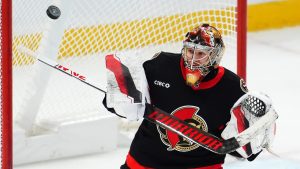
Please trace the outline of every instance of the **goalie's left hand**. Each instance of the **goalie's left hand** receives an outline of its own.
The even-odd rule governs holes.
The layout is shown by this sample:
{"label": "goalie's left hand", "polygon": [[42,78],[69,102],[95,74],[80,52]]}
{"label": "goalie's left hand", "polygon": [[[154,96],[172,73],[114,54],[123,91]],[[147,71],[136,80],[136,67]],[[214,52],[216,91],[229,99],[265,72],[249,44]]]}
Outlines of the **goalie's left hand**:
{"label": "goalie's left hand", "polygon": [[[231,110],[231,118],[221,135],[224,139],[228,139],[232,137],[235,137],[242,132],[249,128],[254,124],[262,117],[268,113],[272,113],[276,114],[274,109],[272,103],[271,99],[266,95],[262,93],[250,92],[242,96],[234,105]],[[275,131],[276,125],[274,121],[272,123],[265,127],[251,138],[249,143],[236,150],[236,152],[240,154],[243,158],[247,158],[254,154],[261,152],[265,148],[270,147],[274,139],[275,135]]]}

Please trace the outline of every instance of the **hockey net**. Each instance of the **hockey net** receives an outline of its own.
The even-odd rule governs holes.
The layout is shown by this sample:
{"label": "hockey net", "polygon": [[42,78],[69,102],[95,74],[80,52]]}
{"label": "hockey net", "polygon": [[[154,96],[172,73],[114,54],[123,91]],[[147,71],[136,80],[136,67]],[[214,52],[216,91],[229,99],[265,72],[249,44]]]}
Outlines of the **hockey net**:
{"label": "hockey net", "polygon": [[[235,71],[237,67],[237,27],[238,5],[236,0],[212,0],[208,1],[192,0],[169,0],[165,1],[149,0],[117,0],[113,2],[108,0],[99,1],[95,0],[76,0],[68,1],[38,0],[13,0],[13,7],[13,97],[14,123],[28,135],[33,136],[42,134],[49,128],[56,128],[63,124],[76,123],[84,121],[92,121],[106,115],[106,111],[101,104],[103,94],[77,81],[38,63],[34,58],[30,57],[31,54],[49,58],[78,72],[92,78],[105,88],[106,84],[104,56],[109,53],[125,53],[146,59],[151,58],[155,53],[161,51],[181,53],[182,41],[186,33],[201,23],[208,23],[218,28],[223,34],[226,50],[223,63]],[[46,14],[46,10],[51,4],[59,7],[62,14],[58,19],[54,20],[49,18]],[[137,128],[138,123],[121,122],[123,129]]]}

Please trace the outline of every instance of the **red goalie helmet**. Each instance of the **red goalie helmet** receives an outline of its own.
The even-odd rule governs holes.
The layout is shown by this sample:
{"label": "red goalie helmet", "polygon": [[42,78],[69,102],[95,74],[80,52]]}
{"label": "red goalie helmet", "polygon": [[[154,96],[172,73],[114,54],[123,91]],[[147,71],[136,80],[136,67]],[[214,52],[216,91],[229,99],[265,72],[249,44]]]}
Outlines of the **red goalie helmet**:
{"label": "red goalie helmet", "polygon": [[208,24],[204,24],[197,27],[192,31],[186,34],[186,38],[183,43],[182,56],[184,60],[184,64],[186,75],[186,80],[188,85],[198,85],[201,80],[214,68],[216,68],[219,64],[223,55],[225,48],[220,32],[214,27]]}

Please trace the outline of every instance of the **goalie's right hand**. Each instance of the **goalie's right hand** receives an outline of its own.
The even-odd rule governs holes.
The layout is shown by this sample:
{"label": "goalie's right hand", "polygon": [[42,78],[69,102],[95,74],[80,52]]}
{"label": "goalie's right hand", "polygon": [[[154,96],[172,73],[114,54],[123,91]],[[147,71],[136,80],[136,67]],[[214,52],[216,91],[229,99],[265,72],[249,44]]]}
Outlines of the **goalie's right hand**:
{"label": "goalie's right hand", "polygon": [[122,118],[127,118],[123,116],[118,114],[118,112],[117,114],[114,108],[111,108],[107,107],[107,103],[106,99],[107,97],[105,93],[105,96],[102,101],[103,106],[110,112],[117,115],[118,116]]}
{"label": "goalie's right hand", "polygon": [[120,117],[125,118],[128,120],[132,121],[136,121],[143,118],[144,113],[145,109],[145,104],[139,103],[128,103],[118,104],[111,108],[107,106],[107,97],[105,93],[105,96],[102,102],[102,103],[107,110],[114,114],[115,114]]}

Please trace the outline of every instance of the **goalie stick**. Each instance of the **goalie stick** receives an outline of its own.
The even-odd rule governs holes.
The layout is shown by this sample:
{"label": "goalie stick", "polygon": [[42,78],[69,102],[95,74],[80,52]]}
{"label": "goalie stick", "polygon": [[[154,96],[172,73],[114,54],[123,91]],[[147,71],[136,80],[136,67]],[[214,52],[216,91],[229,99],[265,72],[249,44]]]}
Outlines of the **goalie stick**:
{"label": "goalie stick", "polygon": [[[236,136],[226,140],[217,137],[209,133],[199,129],[189,124],[166,112],[156,107],[146,103],[147,108],[145,114],[143,118],[155,124],[172,131],[181,136],[199,145],[208,150],[218,154],[226,154],[232,152],[250,142],[253,137],[273,123],[279,117],[274,111],[267,113],[260,118],[256,123]],[[35,58],[42,63],[66,74],[77,79],[86,84],[106,94],[106,91],[97,86],[94,82],[90,80],[85,76],[74,71],[49,59],[36,56],[36,54],[30,50],[26,48],[19,48],[22,52],[30,56]],[[134,92],[139,92],[134,86],[131,86],[130,92],[127,92],[127,94]],[[130,85],[135,84],[130,82],[131,80],[129,76],[127,79]],[[118,64],[125,68],[126,66],[121,63]],[[113,55],[109,55],[106,57],[114,57]],[[120,71],[117,75],[123,75]],[[137,96],[140,94],[136,93],[133,96]],[[113,67],[110,68],[112,71]],[[124,69],[120,69],[123,71]]]}

